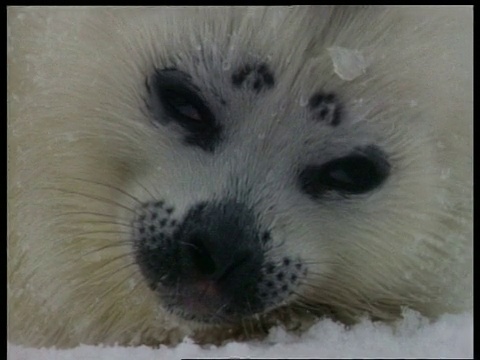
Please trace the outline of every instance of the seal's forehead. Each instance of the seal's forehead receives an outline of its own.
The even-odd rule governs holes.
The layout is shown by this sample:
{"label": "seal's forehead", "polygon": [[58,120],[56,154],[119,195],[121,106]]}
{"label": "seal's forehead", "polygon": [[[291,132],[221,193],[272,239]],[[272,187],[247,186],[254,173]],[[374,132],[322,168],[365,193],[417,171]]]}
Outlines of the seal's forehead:
{"label": "seal's forehead", "polygon": [[[276,7],[272,8],[258,7],[251,8],[241,7],[227,7],[177,8],[164,7],[157,9],[122,10],[114,13],[122,18],[122,28],[126,24],[131,25],[133,29],[144,33],[146,39],[153,41],[151,50],[155,50],[157,44],[163,44],[158,55],[167,57],[176,55],[171,52],[179,53],[201,47],[205,50],[212,48],[225,56],[232,52],[237,53],[258,54],[281,58],[283,54],[273,55],[275,49],[298,53],[298,49],[308,47],[316,35],[320,34],[327,24],[332,12],[329,7],[314,8],[306,7]],[[144,18],[139,23],[138,18]]]}
{"label": "seal's forehead", "polygon": [[[127,30],[122,26],[126,38],[141,38],[147,42],[147,46],[142,47],[141,54],[130,55],[149,59],[155,68],[177,67],[205,81],[206,76],[218,79],[224,71],[233,68],[239,69],[250,64],[267,63],[277,74],[278,81],[281,77],[286,80],[278,83],[295,92],[307,86],[309,93],[334,80],[339,80],[334,71],[332,63],[332,47],[337,50],[336,54],[344,48],[354,50],[372,47],[387,27],[380,19],[381,10],[365,10],[361,8],[334,9],[323,6],[305,7],[238,7],[172,8],[168,7],[149,10],[142,9],[137,12],[126,10],[121,11],[123,19],[131,28]],[[352,34],[365,29],[365,18],[367,14],[371,24],[366,36],[354,42]],[[352,74],[346,74],[350,80]]]}

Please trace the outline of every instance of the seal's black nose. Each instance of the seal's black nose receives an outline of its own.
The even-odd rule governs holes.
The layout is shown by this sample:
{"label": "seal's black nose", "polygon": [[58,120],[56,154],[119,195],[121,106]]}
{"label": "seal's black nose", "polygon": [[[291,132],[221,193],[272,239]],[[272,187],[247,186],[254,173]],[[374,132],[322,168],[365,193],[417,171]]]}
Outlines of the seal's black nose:
{"label": "seal's black nose", "polygon": [[233,202],[221,204],[212,204],[202,203],[192,208],[185,218],[176,235],[179,245],[182,265],[186,275],[191,278],[198,278],[211,280],[224,285],[230,289],[246,290],[246,286],[251,284],[252,275],[259,272],[263,257],[253,215],[243,205]]}
{"label": "seal's black nose", "polygon": [[160,295],[167,307],[185,317],[205,321],[225,320],[225,318],[236,318],[262,311],[264,306],[258,295],[258,286],[262,281],[262,265],[264,261],[264,251],[259,235],[254,214],[248,207],[241,203],[233,201],[226,201],[218,203],[201,202],[192,207],[170,237],[156,241],[162,245],[140,252],[137,259],[144,274]]}

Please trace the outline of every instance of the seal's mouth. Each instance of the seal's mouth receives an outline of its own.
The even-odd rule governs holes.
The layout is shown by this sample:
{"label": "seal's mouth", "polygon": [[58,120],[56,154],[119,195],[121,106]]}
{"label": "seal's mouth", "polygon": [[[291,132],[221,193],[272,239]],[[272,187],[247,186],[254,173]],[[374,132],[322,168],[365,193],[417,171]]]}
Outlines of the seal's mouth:
{"label": "seal's mouth", "polygon": [[158,201],[144,204],[138,208],[133,224],[133,241],[135,248],[136,261],[150,288],[158,294],[165,309],[185,319],[206,323],[230,323],[268,311],[285,303],[299,285],[301,278],[306,275],[306,267],[301,260],[285,257],[276,262],[268,261],[268,251],[271,247],[271,237],[268,231],[260,231],[253,211],[244,204],[231,200],[227,200],[220,202],[202,202],[193,206],[182,219],[171,219],[174,215],[174,210],[167,212],[163,202]]}
{"label": "seal's mouth", "polygon": [[248,301],[243,307],[238,305],[238,299],[227,299],[225,293],[212,281],[207,280],[193,283],[187,286],[182,287],[182,290],[172,293],[172,289],[161,289],[164,291],[157,291],[165,309],[172,313],[184,319],[207,324],[213,324],[236,323],[242,319],[264,311],[264,308],[252,308],[253,304],[258,303],[253,298],[250,306]]}

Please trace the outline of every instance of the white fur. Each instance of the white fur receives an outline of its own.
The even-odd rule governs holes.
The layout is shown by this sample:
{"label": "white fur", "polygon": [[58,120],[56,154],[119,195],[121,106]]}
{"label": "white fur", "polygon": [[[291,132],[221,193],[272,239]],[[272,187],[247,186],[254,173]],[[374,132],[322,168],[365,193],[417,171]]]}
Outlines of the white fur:
{"label": "white fur", "polygon": [[[30,345],[73,346],[82,343],[148,344],[175,343],[188,334],[203,342],[248,335],[260,327],[253,321],[228,329],[203,329],[166,314],[144,282],[131,255],[129,224],[135,197],[143,202],[157,195],[171,200],[180,214],[197,201],[230,192],[227,177],[235,173],[241,183],[251,186],[262,221],[272,227],[276,251],[270,255],[294,254],[312,263],[307,284],[300,288],[302,296],[333,309],[340,321],[353,321],[366,312],[376,318],[389,320],[398,316],[402,306],[409,306],[430,317],[471,307],[472,257],[472,9],[468,7],[308,8],[159,8],[8,8],[8,328],[10,341]],[[228,111],[222,119],[231,130],[227,148],[214,157],[186,146],[173,134],[152,125],[144,106],[145,79],[153,70],[174,65],[191,75],[208,99],[214,91],[229,102]],[[295,165],[346,154],[352,141],[359,144],[377,143],[390,155],[392,174],[380,190],[356,199],[315,203],[299,192],[291,178]],[[305,100],[320,88],[336,92],[342,99],[346,110],[345,125],[321,131],[305,120]],[[275,87],[258,102],[254,94],[236,91],[229,83],[232,70],[249,61],[266,61],[275,74]],[[348,49],[368,60],[350,81],[335,71],[331,48]],[[308,323],[308,313],[299,314],[287,306],[264,316],[260,322]]]}

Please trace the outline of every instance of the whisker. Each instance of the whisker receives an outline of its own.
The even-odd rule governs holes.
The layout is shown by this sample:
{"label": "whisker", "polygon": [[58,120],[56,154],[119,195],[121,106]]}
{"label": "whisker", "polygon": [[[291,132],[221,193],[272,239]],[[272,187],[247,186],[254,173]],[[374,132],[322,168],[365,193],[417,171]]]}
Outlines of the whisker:
{"label": "whisker", "polygon": [[111,225],[120,226],[126,227],[131,229],[132,228],[139,228],[139,227],[133,224],[124,223],[120,222],[109,221],[103,220],[78,220],[77,223],[82,224],[107,224]]}
{"label": "whisker", "polygon": [[74,180],[81,181],[93,184],[111,189],[113,189],[126,196],[133,200],[138,204],[142,204],[142,203],[139,199],[128,193],[122,189],[113,185],[101,183],[93,180],[80,178],[74,177],[67,177]]}
{"label": "whisker", "polygon": [[91,231],[87,232],[81,232],[73,234],[70,236],[65,236],[57,241],[70,241],[74,240],[81,241],[90,241],[94,240],[103,241],[114,241],[115,243],[120,245],[131,244],[131,241],[123,237],[119,238],[104,238],[92,237],[82,238],[86,235],[101,234],[101,233],[112,234],[131,235],[129,232],[119,231]]}
{"label": "whisker", "polygon": [[130,232],[128,232],[117,230],[95,230],[97,231],[93,231],[81,232],[77,233],[72,237],[68,237],[65,239],[71,239],[75,238],[79,236],[89,235],[96,234],[115,234],[130,235]]}
{"label": "whisker", "polygon": [[104,202],[104,203],[114,205],[124,209],[134,214],[136,214],[136,212],[132,209],[124,205],[112,200],[111,199],[80,192],[76,191],[68,190],[60,188],[50,187],[43,187],[43,189],[48,190],[52,190],[67,194],[82,196],[86,198]]}
{"label": "whisker", "polygon": [[302,294],[298,293],[300,292],[293,291],[293,292],[297,298],[297,299],[294,300],[294,303],[298,303],[307,308],[311,310],[318,310],[318,307],[315,307],[312,303],[311,305],[312,300]]}
{"label": "whisker", "polygon": [[137,264],[133,261],[129,262],[120,268],[116,266],[108,270],[108,266],[112,266],[113,263],[123,259],[129,256],[131,254],[123,254],[112,258],[107,261],[103,262],[96,267],[94,272],[86,279],[85,279],[77,285],[83,286],[85,285],[89,286],[96,281],[100,281],[110,277],[111,275],[115,275],[120,271],[127,268],[135,266]]}
{"label": "whisker", "polygon": [[133,181],[148,194],[151,199],[155,199],[157,197],[153,196],[153,195],[144,185],[140,183],[137,179],[133,178]]}
{"label": "whisker", "polygon": [[[95,212],[85,211],[67,211],[69,212],[64,212],[57,214],[53,215],[52,218],[58,218],[70,215],[89,215],[101,217],[106,217],[115,219],[119,218],[117,216],[110,214],[99,213]],[[119,219],[122,220],[127,220],[125,219]]]}
{"label": "whisker", "polygon": [[[126,281],[134,276],[134,272],[131,272],[121,280],[112,285],[111,287],[106,289],[106,291],[105,295],[106,295],[110,292],[115,290],[125,284]],[[120,271],[129,268],[132,264],[127,264],[127,265],[117,270]],[[137,288],[139,286],[139,282],[136,282],[134,286],[134,288]]]}
{"label": "whisker", "polygon": [[246,323],[246,319],[242,318],[241,323],[242,328],[244,333],[247,338],[251,337],[250,336],[249,331],[246,326],[245,321]]}
{"label": "whisker", "polygon": [[226,307],[228,303],[226,302],[224,302],[222,306],[220,306],[212,316],[213,319],[216,319],[222,321],[223,319],[221,313],[225,307]]}
{"label": "whisker", "polygon": [[104,246],[97,248],[91,250],[83,254],[84,256],[86,255],[90,255],[94,253],[103,251],[104,250],[119,247],[125,247],[129,245],[130,245],[130,241],[124,240],[125,241],[114,243],[108,244]]}

